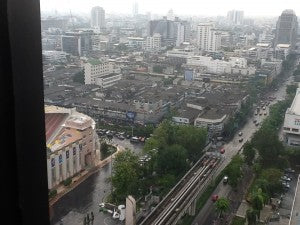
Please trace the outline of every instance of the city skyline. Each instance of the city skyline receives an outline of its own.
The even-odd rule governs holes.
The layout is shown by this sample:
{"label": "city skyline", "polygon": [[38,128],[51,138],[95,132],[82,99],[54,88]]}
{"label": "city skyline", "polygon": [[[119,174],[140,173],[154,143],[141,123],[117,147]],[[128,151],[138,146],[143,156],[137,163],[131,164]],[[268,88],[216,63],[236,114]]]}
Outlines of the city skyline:
{"label": "city skyline", "polygon": [[[213,0],[209,1],[204,4],[195,0],[189,0],[182,2],[176,2],[169,0],[162,1],[156,0],[151,1],[139,0],[134,1],[106,0],[98,1],[100,0],[88,0],[83,2],[82,0],[72,0],[72,5],[70,0],[59,1],[55,0],[51,1],[41,0],[41,10],[46,12],[57,10],[57,12],[69,12],[69,11],[88,14],[93,6],[102,6],[106,12],[113,14],[114,13],[132,14],[132,5],[136,2],[139,6],[139,13],[144,14],[150,12],[158,14],[166,14],[171,9],[178,15],[188,15],[195,16],[199,15],[208,16],[226,16],[227,12],[234,9],[237,10],[243,10],[245,13],[245,17],[259,16],[258,17],[264,16],[268,17],[273,16],[279,16],[284,9],[293,9],[298,15],[300,12],[300,5],[297,0],[287,0],[283,2],[277,2],[275,3],[270,0],[261,1],[257,0],[253,0],[248,2],[243,2],[236,0],[229,0],[225,2],[220,0]],[[155,7],[159,4],[160,7]],[[56,8],[58,4],[60,7]]]}

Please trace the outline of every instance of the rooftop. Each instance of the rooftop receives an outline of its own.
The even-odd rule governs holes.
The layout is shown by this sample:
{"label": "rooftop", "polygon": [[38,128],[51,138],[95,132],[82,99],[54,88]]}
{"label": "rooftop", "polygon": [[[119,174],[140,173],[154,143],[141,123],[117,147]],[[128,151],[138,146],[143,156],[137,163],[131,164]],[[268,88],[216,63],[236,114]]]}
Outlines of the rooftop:
{"label": "rooftop", "polygon": [[67,128],[63,129],[47,147],[49,147],[50,148],[52,152],[63,148],[81,139],[82,137],[81,133],[75,129],[65,129]]}
{"label": "rooftop", "polygon": [[50,140],[49,139],[66,118],[68,114],[64,113],[47,113],[47,111],[46,110],[45,119],[45,123],[46,137],[46,141]]}
{"label": "rooftop", "polygon": [[88,63],[92,65],[98,65],[104,63],[98,59],[97,59],[92,58],[88,60]]}
{"label": "rooftop", "polygon": [[291,106],[290,108],[290,112],[297,115],[300,115],[300,88],[297,88],[296,94],[293,101]]}

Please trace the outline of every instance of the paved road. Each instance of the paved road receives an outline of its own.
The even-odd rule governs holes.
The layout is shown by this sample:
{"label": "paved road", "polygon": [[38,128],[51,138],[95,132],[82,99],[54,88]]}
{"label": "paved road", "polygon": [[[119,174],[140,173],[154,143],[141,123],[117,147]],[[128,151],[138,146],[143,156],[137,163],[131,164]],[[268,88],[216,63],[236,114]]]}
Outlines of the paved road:
{"label": "paved road", "polygon": [[[243,142],[239,142],[240,136],[238,135],[239,131],[230,142],[224,145],[225,151],[224,155],[225,159],[221,166],[216,174],[217,174],[226,167],[226,166],[242,147],[242,146],[247,140],[251,140],[253,134],[260,128],[261,124],[265,118],[269,115],[269,107],[274,104],[281,100],[285,99],[286,95],[286,86],[290,84],[293,80],[293,77],[289,77],[278,90],[274,93],[270,93],[267,97],[272,96],[276,97],[276,100],[272,101],[268,107],[266,107],[266,110],[261,110],[263,113],[262,115],[253,116],[249,118],[244,126],[240,131],[243,132]],[[213,224],[214,217],[216,216],[214,212],[214,207],[210,199],[209,199],[195,219],[192,224],[195,225],[208,225]],[[230,190],[229,186],[224,186],[222,181],[217,187],[214,193],[220,196],[220,197],[229,195]],[[252,120],[256,120],[261,123],[259,126],[255,126]],[[264,112],[267,112],[267,115],[264,116]]]}
{"label": "paved road", "polygon": [[[111,164],[107,164],[107,165],[84,181],[77,187],[75,189],[68,193],[55,203],[53,207],[53,217],[50,225],[59,225],[59,220],[62,219],[64,225],[83,225],[83,220],[86,213],[93,211],[95,217],[94,224],[104,224],[109,225],[122,224],[117,220],[113,220],[109,214],[105,214],[101,212],[98,212],[98,206],[108,194],[110,192],[111,186],[106,180],[111,174]],[[140,153],[142,149],[142,144],[135,144],[133,145],[126,139],[122,141],[118,139],[114,138],[112,141],[117,144],[121,147],[133,149],[132,150],[137,153]]]}

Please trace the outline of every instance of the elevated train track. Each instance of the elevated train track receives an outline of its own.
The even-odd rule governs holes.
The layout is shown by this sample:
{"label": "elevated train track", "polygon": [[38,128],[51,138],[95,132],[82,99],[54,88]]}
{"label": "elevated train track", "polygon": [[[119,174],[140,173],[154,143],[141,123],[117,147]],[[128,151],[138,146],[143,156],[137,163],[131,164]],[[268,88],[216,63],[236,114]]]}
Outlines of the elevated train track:
{"label": "elevated train track", "polygon": [[204,185],[209,181],[210,176],[220,162],[221,160],[219,156],[214,156],[204,155],[185,175],[175,186],[143,221],[138,224],[143,225],[159,225],[176,224],[180,217],[184,215],[187,209],[199,194],[202,190]]}

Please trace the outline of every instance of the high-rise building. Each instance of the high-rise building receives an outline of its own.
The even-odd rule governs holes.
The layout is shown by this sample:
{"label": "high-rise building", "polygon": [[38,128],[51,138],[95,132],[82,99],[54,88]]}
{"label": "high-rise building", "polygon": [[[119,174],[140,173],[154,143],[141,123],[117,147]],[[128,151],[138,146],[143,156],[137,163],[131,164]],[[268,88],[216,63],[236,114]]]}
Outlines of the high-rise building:
{"label": "high-rise building", "polygon": [[152,36],[148,36],[145,41],[144,48],[145,50],[150,51],[159,51],[161,47],[161,35],[157,33],[156,33]]}
{"label": "high-rise building", "polygon": [[236,10],[232,10],[228,12],[227,15],[227,20],[236,25],[242,25],[243,23],[244,13],[245,12]]}
{"label": "high-rise building", "polygon": [[132,13],[134,17],[138,15],[138,3],[136,2],[133,3]]}
{"label": "high-rise building", "polygon": [[94,7],[93,7],[91,11],[91,27],[96,29],[100,30],[104,28],[105,28],[105,11],[102,7],[98,6]]}
{"label": "high-rise building", "polygon": [[167,14],[167,19],[173,21],[175,20],[175,16],[173,11],[174,10],[170,9]]}
{"label": "high-rise building", "polygon": [[216,51],[220,48],[221,44],[221,33],[217,30],[215,28],[215,23],[213,22],[207,22],[205,23],[200,23],[197,27],[197,45],[199,46],[200,50],[209,51]]}
{"label": "high-rise building", "polygon": [[289,44],[293,47],[296,43],[297,33],[298,26],[297,17],[294,11],[287,9],[289,10],[284,10],[278,20],[276,27],[275,46],[279,44]]}
{"label": "high-rise building", "polygon": [[93,31],[88,30],[86,31],[82,31],[66,32],[61,38],[62,47],[62,51],[71,54],[75,56],[83,56],[88,54],[92,49],[92,39]]}
{"label": "high-rise building", "polygon": [[180,46],[183,42],[189,42],[190,38],[190,23],[186,21],[179,20],[179,18],[177,17],[175,17],[174,26],[175,24],[175,44],[176,46]]}
{"label": "high-rise building", "polygon": [[156,33],[160,34],[161,36],[162,47],[163,46],[167,46],[174,45],[176,40],[176,32],[175,25],[174,21],[168,20],[165,16],[163,19],[157,20],[151,20],[149,23],[149,29],[148,36],[152,36]]}

